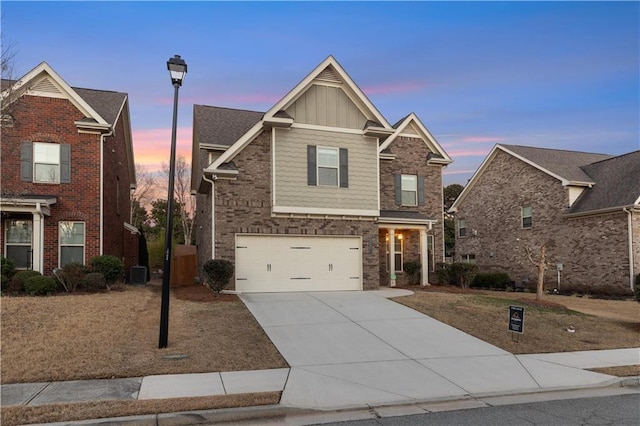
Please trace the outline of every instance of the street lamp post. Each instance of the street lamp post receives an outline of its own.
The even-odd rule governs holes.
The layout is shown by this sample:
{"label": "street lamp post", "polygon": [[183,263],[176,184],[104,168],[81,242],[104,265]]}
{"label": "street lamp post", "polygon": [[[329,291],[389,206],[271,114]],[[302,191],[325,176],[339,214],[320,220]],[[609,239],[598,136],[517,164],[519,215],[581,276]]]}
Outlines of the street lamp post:
{"label": "street lamp post", "polygon": [[178,104],[178,92],[187,71],[187,64],[178,54],[169,59],[167,63],[167,67],[169,71],[174,89],[173,122],[172,126],[171,147],[169,167],[169,175],[167,205],[167,219],[165,243],[165,253],[163,269],[162,295],[160,325],[159,348],[166,348],[168,343],[169,309],[171,256],[172,246],[173,216],[174,184],[176,147],[177,116]]}

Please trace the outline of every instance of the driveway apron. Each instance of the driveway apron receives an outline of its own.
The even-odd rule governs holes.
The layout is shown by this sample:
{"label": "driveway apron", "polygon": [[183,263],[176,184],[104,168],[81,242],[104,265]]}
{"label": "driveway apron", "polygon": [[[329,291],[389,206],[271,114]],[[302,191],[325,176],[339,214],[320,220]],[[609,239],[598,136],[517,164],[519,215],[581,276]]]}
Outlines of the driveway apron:
{"label": "driveway apron", "polygon": [[559,365],[542,360],[527,360],[526,365],[516,356],[418,312],[381,296],[382,292],[361,292],[259,293],[240,295],[242,300],[291,367],[281,402],[285,406],[328,410],[371,406],[409,403],[514,392],[537,391],[542,389],[595,385],[612,379],[608,376]]}

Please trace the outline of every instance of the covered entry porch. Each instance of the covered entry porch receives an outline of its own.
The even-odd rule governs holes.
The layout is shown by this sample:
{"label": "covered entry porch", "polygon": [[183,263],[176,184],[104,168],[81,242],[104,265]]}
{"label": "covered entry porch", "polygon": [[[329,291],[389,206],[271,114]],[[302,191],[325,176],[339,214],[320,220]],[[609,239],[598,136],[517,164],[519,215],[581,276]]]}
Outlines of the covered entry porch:
{"label": "covered entry porch", "polygon": [[378,221],[380,257],[380,285],[394,287],[398,285],[404,285],[413,284],[404,269],[405,262],[417,261],[421,264],[419,282],[422,286],[429,285],[429,272],[432,268],[434,260],[434,237],[431,231],[436,221],[425,217],[416,212],[392,211],[381,211],[381,215]]}

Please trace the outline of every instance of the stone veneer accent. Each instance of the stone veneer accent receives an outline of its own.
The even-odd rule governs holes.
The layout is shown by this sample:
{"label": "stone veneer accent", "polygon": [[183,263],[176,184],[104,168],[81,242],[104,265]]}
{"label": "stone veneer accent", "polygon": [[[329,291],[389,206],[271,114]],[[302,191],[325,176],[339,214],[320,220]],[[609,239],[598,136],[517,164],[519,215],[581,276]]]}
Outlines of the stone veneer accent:
{"label": "stone veneer accent", "polygon": [[[537,281],[537,272],[527,257],[525,249],[530,248],[537,255],[542,242],[552,241],[554,245],[546,250],[552,263],[545,276],[545,288],[557,287],[556,263],[563,263],[560,288],[612,285],[629,289],[628,215],[621,210],[612,213],[572,218],[567,217],[565,212],[569,202],[568,191],[559,180],[498,149],[495,156],[456,211],[456,260],[460,261],[464,255],[474,254],[480,270],[487,271],[492,270],[507,271],[515,282],[526,280]],[[640,272],[640,221],[636,212],[634,219],[634,242],[636,274]],[[521,225],[521,210],[522,206],[532,206],[532,228],[523,229]],[[466,219],[466,236],[460,237],[458,231],[458,219]]]}
{"label": "stone veneer accent", "polygon": [[[374,221],[343,218],[326,218],[319,219],[287,217],[272,217],[271,210],[272,197],[271,190],[271,143],[270,132],[266,131],[262,133],[232,160],[240,172],[237,180],[218,179],[215,183],[214,197],[215,209],[215,258],[227,259],[235,263],[235,233],[267,234],[314,235],[362,235],[363,247],[363,289],[374,289],[379,287],[378,270],[378,234],[377,225]],[[205,201],[200,206],[198,212],[207,208],[206,197],[201,196],[198,202]],[[200,236],[199,245],[203,246],[207,244],[206,237]],[[207,231],[203,224],[201,235]]]}

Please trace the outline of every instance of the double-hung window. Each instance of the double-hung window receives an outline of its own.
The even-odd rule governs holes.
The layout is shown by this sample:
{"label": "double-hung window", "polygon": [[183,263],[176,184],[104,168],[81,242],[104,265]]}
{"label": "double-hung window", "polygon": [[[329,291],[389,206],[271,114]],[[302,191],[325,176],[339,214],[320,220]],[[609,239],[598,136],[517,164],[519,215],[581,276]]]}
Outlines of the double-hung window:
{"label": "double-hung window", "polygon": [[531,228],[532,226],[532,207],[530,206],[523,206],[521,210],[522,224],[522,228]]}
{"label": "double-hung window", "polygon": [[317,147],[317,167],[318,185],[325,186],[338,186],[339,170],[339,151],[337,148]]}
{"label": "double-hung window", "polygon": [[75,263],[84,264],[85,227],[85,222],[60,221],[59,226],[60,268],[69,263]]}
{"label": "double-hung window", "polygon": [[407,206],[417,206],[418,202],[418,175],[404,175],[404,173],[401,177],[402,204],[402,205]]}
{"label": "double-hung window", "polygon": [[52,143],[36,143],[33,144],[33,152],[34,182],[49,183],[60,183],[60,145]]}
{"label": "double-hung window", "polygon": [[466,220],[464,219],[459,219],[458,222],[458,236],[460,237],[464,237],[466,234]]}
{"label": "double-hung window", "polygon": [[31,220],[11,219],[5,221],[5,254],[7,258],[12,260],[18,269],[30,269],[32,265],[32,229],[33,223]]}

